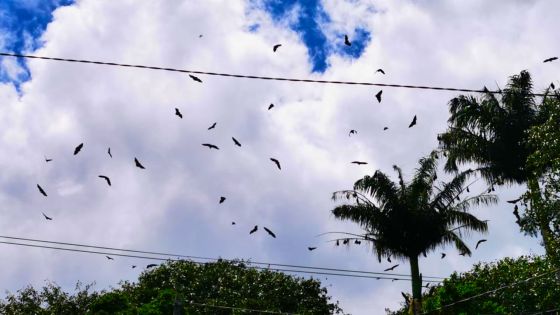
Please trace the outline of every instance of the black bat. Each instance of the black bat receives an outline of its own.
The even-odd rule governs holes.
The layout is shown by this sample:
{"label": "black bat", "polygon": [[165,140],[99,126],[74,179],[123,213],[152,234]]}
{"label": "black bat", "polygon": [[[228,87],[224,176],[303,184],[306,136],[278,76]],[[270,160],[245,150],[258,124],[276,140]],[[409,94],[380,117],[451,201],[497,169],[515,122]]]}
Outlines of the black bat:
{"label": "black bat", "polygon": [[357,134],[357,131],[353,129],[351,131],[350,129],[349,136],[351,136],[353,134]]}
{"label": "black bat", "polygon": [[232,220],[231,225],[235,225],[237,224],[233,221]]}
{"label": "black bat", "polygon": [[412,122],[409,124],[408,128],[410,128],[414,126],[415,124],[416,126],[417,121],[417,117],[416,114],[413,118]]}
{"label": "black bat", "polygon": [[348,46],[351,46],[351,41],[350,43],[349,39],[347,35],[344,35],[344,44]]}
{"label": "black bat", "polygon": [[271,103],[268,108],[268,110],[271,110],[274,106],[275,105]]}
{"label": "black bat", "polygon": [[136,157],[134,158],[136,159],[134,159],[136,167],[143,169],[145,169],[145,167],[140,163]]}
{"label": "black bat", "polygon": [[109,260],[113,260],[115,259],[109,256],[107,256],[105,257]]}
{"label": "black bat", "polygon": [[350,163],[353,164],[362,165],[369,164],[366,162],[358,161],[354,161]]}
{"label": "black bat", "polygon": [[385,272],[388,271],[393,271],[397,266],[398,268],[399,264],[397,264],[393,266],[384,270]]}
{"label": "black bat", "polygon": [[384,91],[380,90],[375,96],[379,103],[381,102],[382,96],[382,92]]}
{"label": "black bat", "polygon": [[46,214],[42,213],[45,219],[48,220],[52,220],[52,218],[47,216]]}
{"label": "black bat", "polygon": [[551,82],[550,87],[552,90],[555,90],[555,86],[553,82],[552,84]]}
{"label": "black bat", "polygon": [[543,61],[544,63],[551,62],[558,59],[558,57],[550,57],[552,58],[548,58]]}
{"label": "black bat", "polygon": [[175,115],[182,119],[183,117],[182,113],[180,112],[178,108],[175,108]]}
{"label": "black bat", "polygon": [[52,159],[49,159],[45,157],[45,160],[47,163],[52,161]]}
{"label": "black bat", "polygon": [[220,197],[219,204],[223,203],[226,199],[226,197],[222,197],[224,196]]}
{"label": "black bat", "polygon": [[217,123],[215,122],[207,129],[210,130],[215,128]]}
{"label": "black bat", "polygon": [[381,69],[378,69],[377,68],[376,73],[379,72],[385,75],[385,74],[384,70],[380,68]]}
{"label": "black bat", "polygon": [[132,269],[136,268],[136,265],[132,265]]}
{"label": "black bat", "polygon": [[442,259],[447,255],[445,253],[441,253],[441,259]]}
{"label": "black bat", "polygon": [[214,149],[219,150],[219,149],[216,145],[205,143],[201,145],[208,147],[210,149]]}
{"label": "black bat", "polygon": [[270,160],[274,162],[278,168],[280,170],[281,170],[281,166],[279,161],[278,160],[274,158],[270,158]]}
{"label": "black bat", "polygon": [[74,151],[74,155],[76,155],[80,152],[83,147],[83,143],[80,144],[76,147]]}
{"label": "black bat", "polygon": [[232,138],[232,139],[235,145],[239,146],[240,147],[241,147],[241,143],[239,141],[233,137]]}
{"label": "black bat", "polygon": [[476,250],[480,244],[487,241],[486,239],[482,239],[478,241],[475,247]]}
{"label": "black bat", "polygon": [[276,52],[278,48],[282,46],[281,44],[277,44],[273,46],[273,52]]}
{"label": "black bat", "polygon": [[40,193],[46,197],[47,197],[47,194],[43,188],[38,184],[37,183],[37,187]]}
{"label": "black bat", "polygon": [[151,267],[155,267],[158,265],[156,264],[148,264],[146,267],[146,269],[153,268]]}
{"label": "black bat", "polygon": [[251,230],[249,234],[253,234],[254,233],[258,230],[258,226],[256,224],[252,230]]}
{"label": "black bat", "polygon": [[315,250],[317,247],[308,247],[308,250],[311,251]]}
{"label": "black bat", "polygon": [[274,238],[276,238],[275,232],[274,234],[270,229],[269,229],[266,227],[264,227],[264,229],[268,234]]}
{"label": "black bat", "polygon": [[104,175],[99,175],[98,177],[106,180],[107,184],[110,186],[111,186],[111,182],[109,178],[110,177],[108,177]]}
{"label": "black bat", "polygon": [[390,129],[388,127],[384,127],[383,129],[384,131]]}
{"label": "black bat", "polygon": [[110,147],[109,147],[107,152],[110,157],[112,158],[111,149]]}
{"label": "black bat", "polygon": [[203,81],[197,77],[193,75],[190,75],[189,73],[189,77],[195,81],[198,82],[202,83]]}

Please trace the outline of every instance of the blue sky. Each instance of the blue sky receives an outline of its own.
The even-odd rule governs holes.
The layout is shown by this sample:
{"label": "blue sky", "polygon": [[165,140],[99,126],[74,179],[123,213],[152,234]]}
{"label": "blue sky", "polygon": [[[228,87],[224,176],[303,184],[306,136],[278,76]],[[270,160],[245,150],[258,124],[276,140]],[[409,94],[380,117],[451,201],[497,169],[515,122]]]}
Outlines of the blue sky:
{"label": "blue sky", "polygon": [[317,0],[264,0],[264,7],[274,20],[280,21],[286,18],[290,11],[296,7],[299,8],[297,20],[290,24],[291,29],[299,34],[303,43],[307,46],[309,58],[314,72],[323,72],[329,67],[328,62],[328,56],[334,53],[347,56],[351,58],[359,58],[370,40],[371,36],[370,32],[362,28],[356,29],[354,35],[351,39],[352,43],[352,47],[344,46],[343,39],[345,34],[341,33],[337,34],[338,41],[334,43],[329,43],[321,25],[330,23],[330,19],[329,15],[323,8],[321,1]]}
{"label": "blue sky", "polygon": [[[52,12],[60,6],[73,4],[74,0],[6,0],[0,2],[0,34],[2,34],[3,42],[0,42],[0,47],[5,51],[20,53],[29,50],[34,50],[41,46],[40,37],[48,25],[52,20]],[[23,67],[26,71],[13,81],[18,84],[29,79],[29,72],[24,61],[18,60],[19,65]],[[6,81],[11,80],[0,67],[0,81]]]}

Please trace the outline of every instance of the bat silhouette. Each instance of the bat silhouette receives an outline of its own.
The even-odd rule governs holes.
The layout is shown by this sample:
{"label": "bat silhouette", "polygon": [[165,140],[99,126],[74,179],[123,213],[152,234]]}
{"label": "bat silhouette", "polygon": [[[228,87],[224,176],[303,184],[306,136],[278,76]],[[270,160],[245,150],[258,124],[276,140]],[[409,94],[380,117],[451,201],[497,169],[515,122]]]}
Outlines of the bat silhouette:
{"label": "bat silhouette", "polygon": [[193,80],[197,82],[198,82],[202,83],[203,81],[197,77],[193,75],[190,75],[189,73],[189,77]]}
{"label": "bat silhouette", "polygon": [[388,127],[384,127],[383,129],[384,131],[390,129]]}
{"label": "bat silhouette", "polygon": [[110,157],[112,158],[111,149],[110,147],[109,147],[107,152]]}
{"label": "bat silhouette", "polygon": [[479,240],[476,244],[475,249],[477,249],[480,244],[487,241],[486,239],[483,239]]}
{"label": "bat silhouette", "polygon": [[38,184],[37,183],[37,187],[40,193],[46,197],[47,197],[47,194],[43,188]]}
{"label": "bat silhouette", "polygon": [[353,164],[362,165],[369,164],[366,162],[358,161],[354,161],[350,163]]}
{"label": "bat silhouette", "polygon": [[273,46],[273,52],[276,52],[278,48],[282,46],[281,44],[277,44]]}
{"label": "bat silhouette", "polygon": [[274,234],[270,229],[269,229],[266,227],[264,227],[264,229],[268,234],[274,238],[276,238],[275,232]]}
{"label": "bat silhouette", "polygon": [[351,43],[347,35],[344,35],[344,44],[348,46],[351,46]]}
{"label": "bat silhouette", "polygon": [[233,221],[232,220],[231,225],[235,225],[237,224]]}
{"label": "bat silhouette", "polygon": [[132,269],[136,268],[136,265],[132,265]]}
{"label": "bat silhouette", "polygon": [[47,216],[46,214],[42,213],[45,219],[48,220],[52,220],[52,218]]}
{"label": "bat silhouette", "polygon": [[253,234],[254,233],[258,230],[258,226],[256,224],[252,230],[251,230],[249,234]]}
{"label": "bat silhouette", "polygon": [[375,96],[379,103],[381,102],[382,98],[382,92],[384,91],[380,90]]}
{"label": "bat silhouette", "polygon": [[268,107],[268,110],[271,110],[274,106],[275,105],[271,103]]}
{"label": "bat silhouette", "polygon": [[49,159],[45,157],[45,160],[47,163],[52,161],[52,159]]}
{"label": "bat silhouette", "polygon": [[210,130],[215,128],[217,123],[215,122],[207,129]]}
{"label": "bat silhouette", "polygon": [[136,159],[134,159],[136,167],[143,169],[145,169],[145,167],[140,163],[136,157],[134,158]]}
{"label": "bat silhouette", "polygon": [[317,247],[308,247],[308,250],[311,251],[315,250]]}
{"label": "bat silhouette", "polygon": [[74,155],[76,155],[80,152],[83,147],[83,143],[80,144],[76,147],[74,151]]}
{"label": "bat silhouette", "polygon": [[219,149],[216,145],[205,143],[201,145],[208,147],[210,149],[214,149],[219,150]]}
{"label": "bat silhouette", "polygon": [[555,86],[553,82],[552,84],[551,82],[550,87],[552,90],[555,90]]}
{"label": "bat silhouette", "polygon": [[232,138],[232,139],[235,145],[239,146],[240,147],[241,147],[241,143],[239,141],[233,137]]}
{"label": "bat silhouette", "polygon": [[558,57],[550,57],[552,58],[548,58],[543,61],[544,63],[551,62],[558,59]]}
{"label": "bat silhouette", "polygon": [[416,114],[413,118],[413,119],[409,125],[408,128],[410,128],[414,126],[415,124],[416,126],[417,121],[417,117]]}
{"label": "bat silhouette", "polygon": [[278,168],[280,170],[281,170],[281,166],[279,161],[278,160],[274,158],[270,158],[270,160],[274,162]]}
{"label": "bat silhouette", "polygon": [[97,177],[104,179],[105,179],[105,180],[109,186],[111,186],[111,182],[109,178],[110,177],[108,177],[104,175],[100,175]]}
{"label": "bat silhouette", "polygon": [[223,203],[226,199],[226,197],[222,197],[224,196],[220,197],[219,204]]}
{"label": "bat silhouette", "polygon": [[381,69],[378,69],[377,68],[376,73],[379,72],[385,75],[385,74],[384,70],[380,68]]}
{"label": "bat silhouette", "polygon": [[447,255],[445,253],[441,253],[441,259],[442,259]]}
{"label": "bat silhouette", "polygon": [[104,256],[109,260],[113,260],[115,259],[109,256]]}
{"label": "bat silhouette", "polygon": [[353,129],[351,131],[350,129],[349,136],[351,136],[353,134],[357,134],[357,131]]}
{"label": "bat silhouette", "polygon": [[384,270],[385,272],[388,271],[393,271],[397,266],[398,268],[399,264],[397,264],[393,266]]}
{"label": "bat silhouette", "polygon": [[178,108],[175,108],[175,115],[182,119],[183,117],[182,113],[180,112]]}

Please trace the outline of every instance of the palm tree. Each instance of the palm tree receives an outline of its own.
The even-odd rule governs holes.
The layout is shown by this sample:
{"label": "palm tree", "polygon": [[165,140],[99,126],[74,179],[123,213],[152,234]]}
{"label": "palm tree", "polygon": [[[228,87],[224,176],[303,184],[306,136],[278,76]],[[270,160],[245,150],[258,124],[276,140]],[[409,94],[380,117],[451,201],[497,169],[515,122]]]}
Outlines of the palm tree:
{"label": "palm tree", "polygon": [[482,194],[460,199],[461,195],[467,187],[464,183],[475,173],[470,170],[458,173],[447,183],[436,183],[437,163],[437,154],[433,151],[429,156],[420,159],[418,168],[411,182],[405,183],[401,169],[394,165],[394,169],[398,175],[399,182],[395,183],[385,174],[377,170],[373,176],[366,176],[355,183],[353,189],[340,191],[333,193],[333,200],[345,199],[350,202],[336,207],[331,211],[337,219],[354,221],[364,230],[364,234],[355,236],[369,243],[379,259],[390,257],[410,261],[413,303],[409,303],[414,314],[420,311],[421,288],[422,282],[418,262],[419,255],[429,253],[439,247],[452,244],[463,254],[471,255],[471,251],[462,239],[462,234],[470,231],[487,232],[487,223],[467,212],[472,206],[495,203],[497,199],[494,195]]}
{"label": "palm tree", "polygon": [[532,81],[530,75],[527,71],[523,71],[518,75],[512,76],[500,99],[485,88],[486,93],[479,98],[462,95],[452,99],[449,104],[450,110],[449,127],[445,133],[438,135],[439,147],[447,156],[446,171],[457,171],[459,164],[473,163],[478,164],[481,175],[488,183],[493,184],[515,183],[519,184],[526,183],[530,174],[526,168],[526,161],[532,151],[527,142],[527,133],[530,128],[545,121],[545,112],[540,112],[532,92]]}

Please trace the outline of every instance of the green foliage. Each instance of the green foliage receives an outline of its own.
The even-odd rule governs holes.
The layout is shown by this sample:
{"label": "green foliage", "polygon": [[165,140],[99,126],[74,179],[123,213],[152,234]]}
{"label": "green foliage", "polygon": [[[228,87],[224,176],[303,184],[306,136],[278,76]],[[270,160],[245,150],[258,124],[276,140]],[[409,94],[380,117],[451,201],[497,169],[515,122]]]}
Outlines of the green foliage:
{"label": "green foliage", "polygon": [[[474,266],[471,271],[461,274],[454,273],[439,286],[430,288],[423,296],[424,311],[429,314],[526,314],[553,309],[560,307],[560,279],[550,261],[544,257],[534,256],[523,256],[516,259],[508,258],[492,263],[480,263]],[[440,307],[527,279],[542,274],[546,275],[483,296],[466,301],[438,310]],[[405,307],[391,314],[395,315],[407,313]]]}
{"label": "green foliage", "polygon": [[143,272],[136,283],[122,282],[119,288],[100,292],[89,292],[90,286],[83,289],[78,286],[76,295],[69,295],[56,285],[50,284],[40,292],[31,287],[20,290],[15,294],[9,294],[0,304],[0,314],[64,314],[88,314],[103,315],[108,314],[137,315],[173,314],[176,302],[184,314],[236,314],[240,312],[229,310],[197,305],[202,304],[216,305],[263,310],[307,314],[326,314],[343,313],[337,304],[330,303],[330,298],[317,280],[300,278],[268,270],[260,271],[246,267],[243,262],[235,263],[221,261],[202,265],[187,261],[169,261],[157,267]]}
{"label": "green foliage", "polygon": [[447,183],[436,183],[437,156],[434,152],[419,161],[419,167],[411,181],[405,183],[401,169],[394,165],[399,180],[396,184],[385,174],[377,170],[373,176],[366,176],[355,183],[353,189],[333,193],[333,200],[345,199],[351,203],[337,206],[332,212],[336,218],[356,222],[364,231],[363,240],[370,243],[379,260],[383,257],[392,257],[408,260],[411,265],[413,299],[420,299],[421,283],[418,267],[418,256],[423,253],[428,253],[441,246],[452,244],[460,251],[470,255],[470,250],[461,238],[463,233],[469,231],[486,232],[487,222],[481,221],[467,211],[474,205],[496,203],[496,196],[484,194],[473,196],[464,196],[465,185],[473,172],[467,171],[459,173]]}

